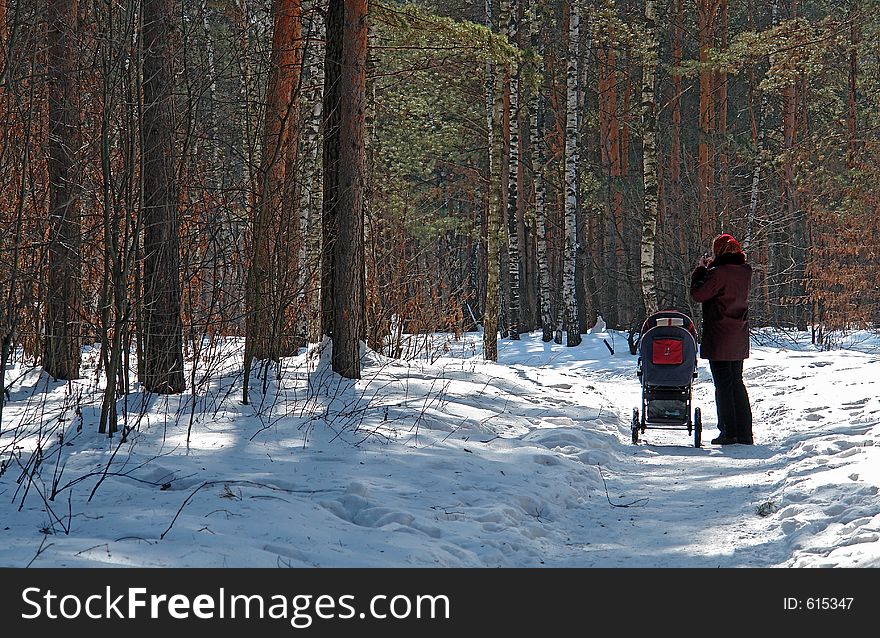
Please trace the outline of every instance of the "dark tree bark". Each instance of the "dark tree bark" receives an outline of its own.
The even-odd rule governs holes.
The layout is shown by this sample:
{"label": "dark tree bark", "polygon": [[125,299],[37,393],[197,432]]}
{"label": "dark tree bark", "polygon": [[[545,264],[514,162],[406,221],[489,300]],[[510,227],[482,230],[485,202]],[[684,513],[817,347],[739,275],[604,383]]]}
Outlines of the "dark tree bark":
{"label": "dark tree bark", "polygon": [[365,171],[365,155],[364,136],[365,111],[366,58],[368,35],[368,0],[331,0],[327,17],[327,54],[325,78],[324,201],[324,219],[322,255],[322,332],[332,338],[332,369],[345,378],[360,378],[359,340],[364,331],[364,215],[363,202]]}
{"label": "dark tree bark", "polygon": [[175,19],[176,0],[144,0],[143,9],[143,182],[144,204],[143,212],[144,248],[143,287],[144,329],[143,383],[146,390],[163,394],[182,392],[185,388],[183,369],[180,272],[179,263],[179,226],[177,205],[178,193],[174,152],[173,67],[176,46]]}
{"label": "dark tree bark", "polygon": [[48,158],[49,190],[49,221],[50,229],[48,255],[47,315],[43,365],[47,373],[56,379],[78,379],[81,359],[82,269],[82,239],[80,205],[80,178],[78,172],[78,160],[81,132],[79,94],[77,78],[78,55],[77,46],[78,20],[78,0],[49,0],[47,8],[48,35],[49,123]]}

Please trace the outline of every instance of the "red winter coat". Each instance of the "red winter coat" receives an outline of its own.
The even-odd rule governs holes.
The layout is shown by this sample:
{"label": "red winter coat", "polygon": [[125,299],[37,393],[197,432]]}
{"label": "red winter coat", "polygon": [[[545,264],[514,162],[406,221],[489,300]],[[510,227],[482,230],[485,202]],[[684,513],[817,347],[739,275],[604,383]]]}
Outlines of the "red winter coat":
{"label": "red winter coat", "polygon": [[719,361],[740,361],[749,357],[749,333],[748,302],[752,271],[751,266],[746,263],[744,253],[724,253],[706,266],[699,266],[692,272],[691,287],[692,300],[702,303],[703,315],[702,338],[700,352],[703,359]]}

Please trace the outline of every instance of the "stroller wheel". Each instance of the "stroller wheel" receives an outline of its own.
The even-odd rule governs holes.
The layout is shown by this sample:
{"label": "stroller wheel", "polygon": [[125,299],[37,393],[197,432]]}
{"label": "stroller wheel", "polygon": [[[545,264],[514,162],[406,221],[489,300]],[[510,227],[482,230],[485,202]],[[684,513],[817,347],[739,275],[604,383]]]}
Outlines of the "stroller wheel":
{"label": "stroller wheel", "polygon": [[639,414],[638,409],[633,409],[633,417],[631,429],[632,435],[632,443],[637,444],[639,440],[639,431],[640,427]]}
{"label": "stroller wheel", "polygon": [[701,412],[700,408],[695,408],[694,415],[694,443],[696,448],[701,447],[701,441],[702,425]]}

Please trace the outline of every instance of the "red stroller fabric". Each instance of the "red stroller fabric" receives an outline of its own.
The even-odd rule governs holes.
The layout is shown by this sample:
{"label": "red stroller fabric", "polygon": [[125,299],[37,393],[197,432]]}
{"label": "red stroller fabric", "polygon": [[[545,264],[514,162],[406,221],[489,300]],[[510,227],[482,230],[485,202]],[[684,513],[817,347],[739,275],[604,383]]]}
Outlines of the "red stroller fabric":
{"label": "red stroller fabric", "polygon": [[682,339],[664,338],[652,340],[652,363],[656,365],[680,365],[683,361],[683,343]]}

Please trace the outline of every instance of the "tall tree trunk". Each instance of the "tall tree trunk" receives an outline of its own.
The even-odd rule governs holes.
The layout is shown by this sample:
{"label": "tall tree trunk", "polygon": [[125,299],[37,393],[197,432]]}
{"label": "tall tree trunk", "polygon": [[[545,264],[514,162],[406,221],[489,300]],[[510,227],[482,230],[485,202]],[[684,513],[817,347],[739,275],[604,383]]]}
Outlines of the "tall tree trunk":
{"label": "tall tree trunk", "polygon": [[323,95],[325,71],[325,24],[324,17],[319,10],[322,0],[314,0],[310,13],[310,36],[305,63],[308,70],[308,97],[305,102],[307,108],[303,130],[301,156],[303,160],[303,182],[300,205],[301,213],[306,219],[306,230],[302,263],[307,264],[305,296],[308,336],[310,341],[317,342],[321,338],[320,305],[320,269],[321,249],[322,181],[323,177],[319,135],[323,113]]}
{"label": "tall tree trunk", "polygon": [[658,308],[654,266],[658,203],[657,158],[656,142],[657,138],[657,127],[655,93],[656,72],[658,49],[656,22],[656,7],[655,0],[646,0],[644,9],[646,46],[642,81],[641,102],[643,133],[643,160],[644,210],[641,244],[641,280],[645,309],[648,314],[656,312]]}
{"label": "tall tree trunk", "polygon": [[365,121],[366,59],[368,36],[368,0],[331,0],[327,17],[327,43],[325,85],[324,191],[322,265],[322,311],[324,334],[332,338],[332,370],[349,379],[360,378],[360,339],[364,332],[364,214],[363,203],[365,171],[364,125]]}
{"label": "tall tree trunk", "polygon": [[[503,96],[503,71],[497,64],[494,68],[487,68],[487,122],[489,157],[489,173],[487,183],[488,210],[487,231],[487,275],[485,308],[483,320],[484,338],[483,350],[485,360],[497,361],[498,355],[497,343],[499,315],[500,280],[501,188],[502,158],[503,137],[501,127],[503,120],[504,103]],[[492,0],[486,0],[486,21],[489,28],[493,27],[493,7]]]}
{"label": "tall tree trunk", "polygon": [[364,220],[365,265],[364,272],[365,318],[363,339],[369,348],[377,352],[381,352],[390,321],[388,306],[382,298],[380,291],[382,279],[379,244],[381,237],[381,216],[375,205],[374,176],[377,171],[376,159],[377,132],[377,83],[375,79],[376,73],[377,31],[371,23],[368,32],[366,71],[364,142],[365,150],[365,177],[363,201],[364,211]]}
{"label": "tall tree trunk", "polygon": [[578,152],[577,71],[577,57],[579,34],[579,8],[576,0],[570,0],[567,4],[569,12],[567,82],[566,136],[565,145],[565,245],[563,275],[563,306],[565,310],[564,325],[567,346],[578,346],[581,342],[581,337],[577,307],[575,273],[577,254],[577,203],[578,184],[577,180]]}
{"label": "tall tree trunk", "polygon": [[323,179],[322,220],[320,305],[321,309],[321,336],[333,335],[335,263],[334,255],[337,232],[337,218],[339,203],[339,129],[341,124],[339,105],[342,89],[340,77],[343,48],[343,8],[337,0],[330,0],[325,23],[325,65],[323,99],[323,136],[322,159]]}
{"label": "tall tree trunk", "polygon": [[[642,307],[639,280],[639,245],[638,232],[641,228],[640,215],[631,213],[624,200],[624,192],[629,169],[629,144],[632,128],[630,122],[630,107],[634,85],[630,82],[627,74],[622,73],[624,88],[620,121],[619,152],[619,167],[614,199],[614,204],[620,230],[620,244],[622,248],[622,274],[624,286],[620,293],[621,314],[620,321],[622,326],[631,329],[636,321],[639,328],[642,323],[635,318],[642,313]],[[622,68],[627,66],[626,58],[623,58]]]}
{"label": "tall tree trunk", "polygon": [[[502,338],[509,333],[510,283],[508,202],[509,188],[510,136],[510,91],[511,65],[506,62],[499,66],[503,106],[499,121],[501,139],[500,172],[500,217],[501,223],[499,239],[500,247],[499,286],[500,290],[499,303],[499,336]],[[499,0],[495,31],[501,35],[507,36],[510,19],[510,0]]]}
{"label": "tall tree trunk", "polygon": [[[680,256],[679,267],[672,275],[679,284],[675,288],[681,292],[674,299],[683,299],[684,303],[691,304],[690,296],[684,288],[688,271],[694,261],[690,252],[691,243],[688,239],[690,224],[690,216],[684,212],[681,178],[682,148],[681,142],[683,81],[681,73],[672,71],[671,119],[671,138],[669,155],[668,186],[667,192],[669,213],[667,228],[673,231],[674,236],[667,239],[672,249],[672,253]],[[684,21],[684,0],[673,0],[673,21],[671,54],[673,68],[680,68],[683,59]]]}
{"label": "tall tree trunk", "polygon": [[[519,175],[519,81],[520,69],[518,63],[514,62],[510,72],[509,92],[508,139],[508,168],[507,201],[509,298],[508,313],[508,334],[510,339],[519,341],[521,320],[520,297],[520,266],[519,227],[517,214]],[[509,0],[509,21],[507,27],[508,40],[513,45],[517,45],[518,31],[518,0]]]}
{"label": "tall tree trunk", "polygon": [[[778,247],[779,251],[780,283],[777,304],[780,320],[789,325],[793,325],[798,286],[797,282],[799,265],[796,257],[798,237],[795,226],[799,214],[794,172],[794,150],[798,135],[797,108],[798,93],[796,82],[783,87],[782,102],[783,151],[781,201],[780,206],[782,217],[778,226],[779,236]],[[796,0],[792,0],[789,6],[789,19],[796,18],[797,5]]]}
{"label": "tall tree trunk", "polygon": [[621,299],[622,283],[625,279],[625,253],[623,219],[623,198],[618,183],[622,175],[621,158],[620,120],[618,114],[617,75],[616,71],[617,57],[613,42],[608,38],[597,46],[599,84],[600,155],[607,179],[606,183],[604,209],[605,221],[604,225],[606,264],[605,274],[607,291],[602,303],[603,317],[609,325],[618,326],[623,319],[625,309]]}
{"label": "tall tree trunk", "polygon": [[[715,74],[714,80],[717,108],[715,115],[714,129],[718,139],[718,189],[720,196],[720,208],[717,212],[717,230],[722,231],[728,230],[730,219],[728,184],[729,180],[728,169],[727,115],[728,107],[728,76],[726,72],[721,71]],[[721,51],[726,51],[729,43],[728,28],[728,0],[720,0],[719,12],[718,43]]]}
{"label": "tall tree trunk", "polygon": [[184,390],[179,253],[178,189],[176,175],[173,98],[174,70],[177,37],[175,32],[176,0],[143,0],[143,143],[144,241],[143,296],[144,318],[144,342],[143,383],[146,390],[159,393],[176,393]]}
{"label": "tall tree trunk", "polygon": [[[698,148],[699,208],[699,217],[698,222],[700,230],[699,243],[704,246],[715,233],[716,227],[714,216],[714,167],[712,138],[714,131],[714,110],[713,73],[704,66],[700,71],[699,114],[700,135]],[[708,64],[710,51],[714,42],[714,19],[720,0],[697,0],[699,61],[704,65]]]}
{"label": "tall tree trunk", "polygon": [[759,107],[758,117],[756,126],[757,132],[754,166],[752,173],[749,208],[747,213],[746,226],[743,243],[743,249],[748,252],[752,244],[755,231],[757,206],[759,198],[759,190],[764,150],[766,111],[768,107],[768,99],[766,91],[762,91]]}
{"label": "tall tree trunk", "polygon": [[299,243],[297,247],[297,263],[296,288],[298,315],[296,321],[296,333],[302,337],[306,343],[320,337],[311,333],[316,314],[312,310],[315,289],[313,273],[319,248],[319,230],[316,223],[320,218],[320,207],[314,209],[320,190],[315,177],[320,171],[317,161],[321,110],[321,93],[323,81],[323,17],[318,14],[317,7],[312,5],[309,11],[303,10],[303,18],[305,26],[301,66],[302,97],[297,114],[298,130],[302,131],[299,140],[290,142],[297,145],[297,169],[296,176],[298,199],[297,206],[299,217]]}
{"label": "tall tree trunk", "polygon": [[[541,96],[541,69],[532,60],[524,65],[521,75],[521,85],[525,100],[525,116],[521,120],[523,131],[521,150],[521,196],[519,197],[523,239],[522,245],[523,271],[520,278],[522,330],[530,330],[541,324],[539,301],[540,286],[538,276],[537,246],[539,233],[537,229],[535,211],[536,155],[535,149],[539,103]],[[540,49],[540,26],[534,0],[525,0],[522,13],[525,27],[525,42],[534,53]]]}
{"label": "tall tree trunk", "polygon": [[305,76],[305,51],[310,34],[303,31],[304,19],[302,4],[299,0],[294,15],[293,33],[288,46],[295,48],[286,122],[286,132],[281,210],[273,215],[280,230],[273,246],[272,275],[275,289],[270,297],[272,309],[271,335],[276,357],[291,356],[307,343],[305,292],[306,284],[306,234],[308,230],[308,211],[301,208],[304,192],[307,188],[306,158],[303,157],[303,128],[305,124],[302,111]]}
{"label": "tall tree trunk", "polygon": [[[233,295],[230,284],[234,279],[230,266],[233,262],[234,248],[237,244],[234,224],[229,213],[219,206],[212,205],[207,212],[205,221],[211,237],[201,268],[201,284],[200,297],[205,308],[217,308]],[[211,15],[207,0],[200,0],[201,25],[205,46],[207,79],[209,83],[206,118],[208,122],[209,169],[205,179],[205,186],[212,199],[217,198],[223,185],[221,150],[222,146],[218,116],[219,109],[216,58],[216,48],[212,26],[214,19]],[[205,317],[205,328],[213,321],[213,317]],[[225,317],[221,309],[221,321]]]}
{"label": "tall tree trunk", "polygon": [[[577,175],[581,176],[578,182],[577,239],[576,276],[576,293],[580,331],[585,333],[594,323],[593,285],[593,271],[591,259],[592,248],[590,227],[591,219],[585,207],[585,196],[582,176],[589,174],[590,150],[591,137],[588,132],[590,117],[579,117],[578,126],[578,158]],[[581,5],[577,62],[578,70],[577,95],[578,114],[588,113],[587,103],[590,72],[589,61],[592,44],[591,31],[591,23],[589,15]]]}
{"label": "tall tree trunk", "polygon": [[[546,213],[546,184],[544,172],[547,163],[545,134],[546,104],[543,94],[543,74],[537,69],[539,75],[535,92],[530,103],[530,115],[531,127],[530,140],[531,162],[533,169],[534,191],[534,221],[537,234],[537,261],[539,274],[538,281],[540,296],[540,318],[542,330],[542,341],[547,342],[552,341],[556,328],[556,323],[551,300],[551,288],[549,272],[548,232],[549,224]],[[536,52],[543,54],[542,35],[539,25],[536,7],[536,0],[529,0],[531,43]]]}
{"label": "tall tree trunk", "polygon": [[49,121],[48,159],[49,187],[49,216],[50,224],[44,365],[46,372],[56,379],[78,379],[81,359],[82,276],[79,151],[81,134],[79,92],[77,77],[80,56],[78,49],[78,0],[49,0],[47,10],[48,33]]}
{"label": "tall tree trunk", "polygon": [[[786,232],[784,259],[788,270],[785,291],[787,302],[786,320],[788,324],[805,331],[804,275],[806,239],[806,227],[802,202],[795,174],[795,155],[800,133],[799,127],[798,106],[807,96],[801,95],[798,82],[794,81],[783,92],[784,109],[784,133],[785,155],[784,169],[786,210],[788,221]],[[798,18],[798,0],[790,0],[790,19]]]}
{"label": "tall tree trunk", "polygon": [[261,161],[257,179],[257,193],[252,222],[252,250],[246,284],[246,336],[244,366],[244,403],[248,402],[247,394],[252,360],[276,360],[280,359],[282,301],[275,293],[284,287],[284,281],[277,281],[277,269],[286,270],[285,264],[278,264],[288,252],[283,245],[291,212],[285,207],[284,188],[291,128],[296,128],[296,113],[293,102],[299,83],[302,14],[300,0],[273,0],[272,8],[274,25],[263,129]]}
{"label": "tall tree trunk", "polygon": [[[763,157],[765,150],[765,125],[769,103],[767,92],[762,90],[756,129],[756,152],[751,184],[750,201],[743,244],[744,250],[748,251],[752,244],[756,229],[756,214],[759,197],[759,191]],[[773,1],[771,13],[771,25],[775,27],[778,23],[778,0]],[[772,55],[769,60],[771,68],[773,63]],[[769,271],[764,273],[765,278],[769,275]]]}

